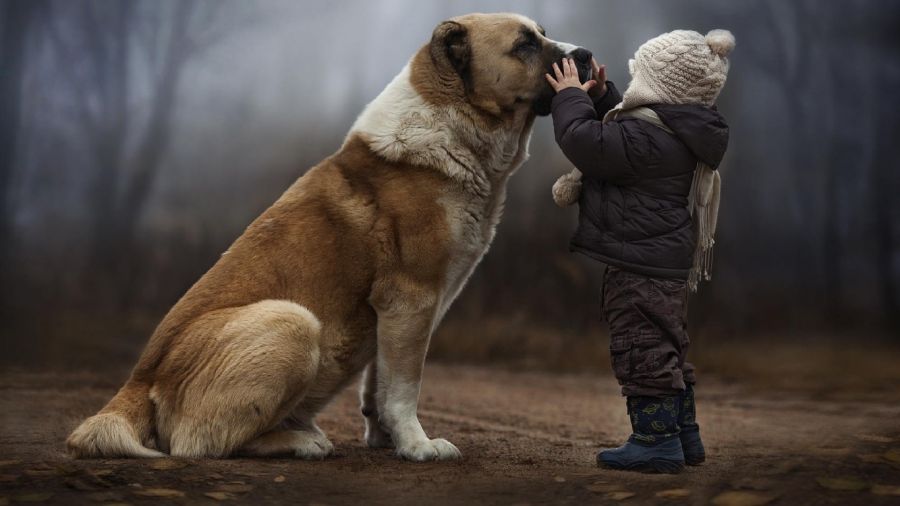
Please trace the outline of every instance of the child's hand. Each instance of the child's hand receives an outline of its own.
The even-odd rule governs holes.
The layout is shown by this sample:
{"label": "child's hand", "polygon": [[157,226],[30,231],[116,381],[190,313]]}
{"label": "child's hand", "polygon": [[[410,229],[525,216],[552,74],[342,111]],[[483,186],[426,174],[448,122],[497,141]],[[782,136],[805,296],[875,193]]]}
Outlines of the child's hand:
{"label": "child's hand", "polygon": [[589,91],[590,96],[601,97],[606,94],[608,88],[606,84],[607,79],[606,76],[606,65],[599,65],[596,60],[592,58],[592,79],[596,81],[599,84]]}
{"label": "child's hand", "polygon": [[587,92],[597,84],[597,81],[592,79],[582,84],[579,79],[577,70],[574,61],[570,58],[564,58],[562,61],[562,71],[555,61],[553,67],[555,78],[548,73],[544,75],[555,91],[559,92],[566,88],[575,87]]}

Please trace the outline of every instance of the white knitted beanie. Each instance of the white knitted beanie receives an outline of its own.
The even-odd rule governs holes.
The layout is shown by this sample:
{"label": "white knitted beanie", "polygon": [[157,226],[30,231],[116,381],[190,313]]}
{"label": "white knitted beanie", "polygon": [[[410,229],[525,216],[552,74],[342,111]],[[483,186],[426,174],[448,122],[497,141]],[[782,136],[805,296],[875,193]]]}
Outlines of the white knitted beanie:
{"label": "white knitted beanie", "polygon": [[727,56],[735,46],[735,40],[731,32],[724,30],[712,30],[705,37],[698,32],[686,30],[677,30],[660,35],[643,44],[636,52],[633,59],[628,62],[632,80],[623,95],[623,108],[626,109],[652,103],[713,105],[725,83],[729,66]]}

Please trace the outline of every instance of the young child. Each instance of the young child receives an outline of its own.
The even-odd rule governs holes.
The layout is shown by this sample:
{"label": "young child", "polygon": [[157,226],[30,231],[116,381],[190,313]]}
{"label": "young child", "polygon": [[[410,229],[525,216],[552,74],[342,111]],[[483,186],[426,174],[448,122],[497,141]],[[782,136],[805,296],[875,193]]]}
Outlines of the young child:
{"label": "young child", "polygon": [[579,201],[579,226],[571,242],[571,249],[607,264],[602,297],[603,314],[609,325],[611,361],[626,400],[633,433],[622,447],[599,452],[596,463],[610,468],[673,473],[706,460],[695,417],[693,366],[685,361],[689,340],[686,330],[687,287],[694,289],[699,278],[707,279],[718,199],[719,178],[715,170],[725,154],[729,128],[713,105],[725,82],[729,66],[726,56],[736,44],[730,31],[714,30],[705,36],[693,31],[678,30],[660,35],[642,45],[628,63],[632,80],[623,96],[605,78],[605,68],[594,63],[593,80],[580,84],[574,63],[565,59],[547,79],[557,92],[551,105],[556,141],[577,169],[554,184],[554,197],[560,205]]}

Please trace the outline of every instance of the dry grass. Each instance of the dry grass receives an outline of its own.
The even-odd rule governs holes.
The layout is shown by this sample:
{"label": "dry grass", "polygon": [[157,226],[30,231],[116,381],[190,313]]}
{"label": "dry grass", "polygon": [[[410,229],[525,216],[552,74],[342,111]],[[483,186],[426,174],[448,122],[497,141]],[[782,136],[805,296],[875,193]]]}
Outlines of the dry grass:
{"label": "dry grass", "polygon": [[[713,375],[724,381],[743,384],[749,387],[793,391],[831,398],[854,396],[900,399],[896,386],[900,383],[900,346],[881,340],[863,340],[851,335],[787,336],[745,336],[717,340],[707,332],[694,339],[689,359],[697,365],[699,375]],[[439,329],[433,341],[430,357],[440,361],[498,365],[512,369],[536,369],[563,372],[610,372],[607,334],[605,328],[599,325],[587,333],[540,326],[529,322],[518,323],[498,319],[484,321],[477,329],[449,321]]]}

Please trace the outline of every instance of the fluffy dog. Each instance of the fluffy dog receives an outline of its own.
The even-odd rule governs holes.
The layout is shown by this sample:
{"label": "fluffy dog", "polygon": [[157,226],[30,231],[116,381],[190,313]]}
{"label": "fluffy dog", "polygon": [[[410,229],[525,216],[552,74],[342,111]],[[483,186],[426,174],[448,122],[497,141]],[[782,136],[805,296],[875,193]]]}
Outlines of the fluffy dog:
{"label": "fluffy dog", "polygon": [[548,114],[552,91],[543,77],[554,61],[573,56],[585,80],[590,73],[590,52],[549,39],[537,22],[515,14],[472,14],[444,21],[389,85],[361,114],[338,151],[302,176],[234,242],[217,263],[176,303],[154,332],[128,381],[98,414],[85,420],[67,439],[69,453],[79,457],[224,457],[236,455],[325,458],[334,447],[314,421],[316,413],[363,370],[361,401],[369,447],[393,447],[400,456],[415,461],[459,458],[460,451],[446,439],[428,437],[417,419],[417,405],[424,360],[432,332],[489,247],[502,211],[508,178],[528,157],[528,145],[535,116]]}

